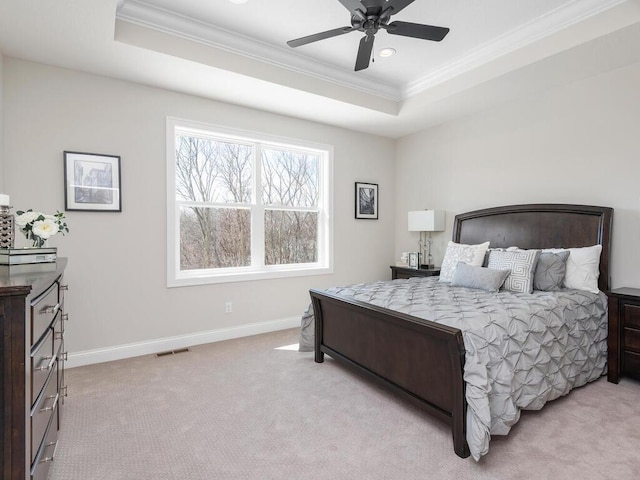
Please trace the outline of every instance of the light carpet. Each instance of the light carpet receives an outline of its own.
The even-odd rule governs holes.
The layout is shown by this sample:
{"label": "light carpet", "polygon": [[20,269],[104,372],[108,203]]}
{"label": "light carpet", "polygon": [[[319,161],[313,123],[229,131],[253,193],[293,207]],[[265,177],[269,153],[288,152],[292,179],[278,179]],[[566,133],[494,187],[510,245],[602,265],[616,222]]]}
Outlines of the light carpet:
{"label": "light carpet", "polygon": [[162,357],[147,356],[71,369],[66,372],[69,395],[65,402],[57,452],[48,480],[301,479],[329,479],[405,480],[418,479],[635,479],[640,473],[640,382],[624,379],[616,386],[603,378],[548,404],[540,412],[526,412],[507,437],[493,437],[489,453],[480,462],[455,456],[449,427],[426,415],[422,410],[341,366],[327,356],[323,364],[315,364],[312,354],[277,348],[297,343],[298,329],[294,329],[193,347],[190,352]]}

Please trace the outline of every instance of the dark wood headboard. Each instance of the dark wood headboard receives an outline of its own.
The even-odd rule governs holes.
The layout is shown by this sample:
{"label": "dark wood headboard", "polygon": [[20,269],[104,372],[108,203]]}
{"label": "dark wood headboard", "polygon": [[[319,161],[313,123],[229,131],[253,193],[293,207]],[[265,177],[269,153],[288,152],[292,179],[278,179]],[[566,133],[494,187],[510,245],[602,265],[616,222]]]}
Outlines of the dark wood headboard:
{"label": "dark wood headboard", "polygon": [[610,280],[609,267],[611,230],[612,226],[613,208],[606,207],[560,204],[526,204],[491,208],[456,215],[453,232],[453,241],[458,243],[475,244],[490,241],[490,246],[495,248],[515,246],[525,249],[558,248],[575,248],[602,244],[600,264],[599,289],[605,292],[609,290]]}

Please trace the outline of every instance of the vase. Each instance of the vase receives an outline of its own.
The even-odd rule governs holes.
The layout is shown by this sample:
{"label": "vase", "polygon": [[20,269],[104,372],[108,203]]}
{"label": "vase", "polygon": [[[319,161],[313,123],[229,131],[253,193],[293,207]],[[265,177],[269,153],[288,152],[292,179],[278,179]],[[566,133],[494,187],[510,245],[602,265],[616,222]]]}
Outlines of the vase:
{"label": "vase", "polygon": [[37,248],[43,248],[47,247],[47,239],[37,236],[32,236],[31,241],[32,239],[32,247]]}

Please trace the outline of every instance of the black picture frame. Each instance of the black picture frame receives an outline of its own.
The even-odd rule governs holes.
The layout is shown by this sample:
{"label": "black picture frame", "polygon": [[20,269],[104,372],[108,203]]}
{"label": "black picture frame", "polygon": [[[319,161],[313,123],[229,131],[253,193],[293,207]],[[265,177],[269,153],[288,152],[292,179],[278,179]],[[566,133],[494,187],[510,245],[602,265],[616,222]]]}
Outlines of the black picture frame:
{"label": "black picture frame", "polygon": [[122,212],[121,192],[121,156],[69,151],[64,151],[64,177],[65,199],[65,211]]}
{"label": "black picture frame", "polygon": [[378,205],[379,199],[378,188],[378,184],[359,182],[355,182],[355,219],[378,219]]}

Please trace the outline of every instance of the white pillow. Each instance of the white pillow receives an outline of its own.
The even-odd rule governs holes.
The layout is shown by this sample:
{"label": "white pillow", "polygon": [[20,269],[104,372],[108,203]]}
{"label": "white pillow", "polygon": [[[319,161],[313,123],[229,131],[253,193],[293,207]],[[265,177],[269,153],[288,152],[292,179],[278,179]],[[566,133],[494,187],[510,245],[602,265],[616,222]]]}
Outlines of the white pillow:
{"label": "white pillow", "polygon": [[602,247],[601,245],[595,245],[590,247],[559,249],[546,249],[542,252],[547,252],[556,253],[569,250],[570,254],[566,263],[566,271],[563,285],[565,288],[583,290],[595,293],[599,293],[598,283],[600,258]]}
{"label": "white pillow", "polygon": [[457,266],[459,262],[463,262],[469,265],[476,266],[482,266],[487,249],[489,246],[489,242],[475,245],[460,244],[449,241],[442,264],[439,279],[442,282],[450,282]]}

